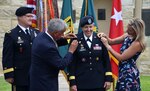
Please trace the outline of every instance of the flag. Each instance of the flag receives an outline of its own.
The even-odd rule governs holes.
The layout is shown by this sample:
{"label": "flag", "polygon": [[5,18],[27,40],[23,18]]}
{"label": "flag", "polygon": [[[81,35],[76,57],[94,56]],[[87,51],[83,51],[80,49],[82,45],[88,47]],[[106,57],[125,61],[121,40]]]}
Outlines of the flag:
{"label": "flag", "polygon": [[37,5],[36,3],[37,7],[37,27],[38,27],[40,31],[46,31],[48,27],[48,21],[49,23],[50,19],[55,18],[59,18],[58,7],[57,0],[38,0]]}
{"label": "flag", "polygon": [[59,18],[58,5],[57,0],[53,0],[54,13],[54,17],[57,18]]}
{"label": "flag", "polygon": [[47,31],[48,27],[48,11],[47,7],[48,9],[47,3],[48,1],[47,0],[43,0],[44,5],[43,3],[44,7],[43,5],[44,9],[44,14],[43,12],[44,16],[43,14],[44,18],[44,22],[43,20],[44,24],[44,30],[42,31]]}
{"label": "flag", "polygon": [[[112,5],[112,11],[111,15],[110,28],[109,37],[112,38],[112,39],[120,36],[123,35],[123,28],[122,13],[122,9],[121,0],[113,0]],[[118,63],[119,63],[117,59],[110,54],[111,60],[111,64],[112,68],[113,78],[116,79],[118,78]],[[121,44],[119,45],[113,45],[112,47],[115,51],[120,52],[120,50]]]}
{"label": "flag", "polygon": [[50,18],[54,18],[55,14],[54,16],[54,9],[53,4],[53,0],[48,0],[48,4],[50,13]]}
{"label": "flag", "polygon": [[[98,28],[95,15],[95,11],[94,7],[93,0],[84,0],[82,6],[81,14],[80,19],[83,17],[89,15],[87,16],[92,16],[94,20],[94,24],[95,26],[93,30],[96,32],[98,31]],[[80,26],[79,25],[78,33],[80,33],[82,31]]]}
{"label": "flag", "polygon": [[67,31],[64,33],[69,33],[69,32],[73,33],[74,30],[72,18],[73,18],[72,5],[72,0],[63,0],[63,3],[61,17],[60,18],[62,19],[67,23],[68,27]]}
{"label": "flag", "polygon": [[[73,23],[72,18],[73,18],[72,15],[73,15],[72,12],[72,0],[63,0],[63,4],[62,8],[61,17],[60,18],[64,20],[68,26],[68,28],[65,32],[65,34],[69,33],[73,33],[74,31]],[[64,57],[66,54],[68,50],[68,45],[63,46],[59,47],[59,52],[62,57]],[[62,72],[66,79],[67,81],[67,76],[68,72],[67,71],[67,67],[64,71],[60,71]]]}
{"label": "flag", "polygon": [[40,2],[37,2],[37,28],[41,31],[45,30],[44,29],[44,19],[43,12],[44,14],[43,1],[41,0],[38,1]]}
{"label": "flag", "polygon": [[48,9],[47,0],[38,0],[37,5],[36,3],[37,9],[37,15],[36,13],[37,17],[37,28],[41,31],[46,31],[48,27],[47,23],[48,25],[48,11],[47,7]]}
{"label": "flag", "polygon": [[[64,32],[67,33],[71,33],[69,32],[73,33],[74,30],[72,18],[72,0],[63,0],[63,4],[62,8],[61,17],[60,18],[62,19],[67,23],[68,27],[68,29]],[[59,47],[60,53],[63,58],[67,52],[67,50],[68,46],[61,46],[63,47]]]}
{"label": "flag", "polygon": [[36,1],[34,0],[27,0],[27,6],[30,7],[34,8],[33,13],[33,14],[32,27],[35,28],[37,27],[37,23],[36,18],[37,20],[36,13]]}
{"label": "flag", "polygon": [[49,17],[50,19],[55,18],[59,18],[58,7],[58,5],[57,0],[48,0],[48,7]]}

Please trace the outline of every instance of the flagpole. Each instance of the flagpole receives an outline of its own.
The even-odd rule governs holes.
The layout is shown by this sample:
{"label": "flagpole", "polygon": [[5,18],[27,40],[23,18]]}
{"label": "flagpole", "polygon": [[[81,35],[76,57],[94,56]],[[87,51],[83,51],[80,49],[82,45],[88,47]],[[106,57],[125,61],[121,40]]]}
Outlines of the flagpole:
{"label": "flagpole", "polygon": [[88,5],[88,1],[86,0],[85,1],[85,5],[86,3],[85,8],[84,16],[87,16]]}

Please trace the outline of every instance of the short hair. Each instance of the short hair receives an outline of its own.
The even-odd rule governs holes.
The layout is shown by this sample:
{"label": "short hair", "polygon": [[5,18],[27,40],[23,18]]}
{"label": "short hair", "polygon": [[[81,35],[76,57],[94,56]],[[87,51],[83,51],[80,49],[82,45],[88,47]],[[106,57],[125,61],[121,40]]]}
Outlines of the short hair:
{"label": "short hair", "polygon": [[48,31],[52,32],[57,31],[62,31],[66,29],[67,29],[67,25],[64,21],[64,20],[56,18],[52,19],[51,19],[48,24]]}

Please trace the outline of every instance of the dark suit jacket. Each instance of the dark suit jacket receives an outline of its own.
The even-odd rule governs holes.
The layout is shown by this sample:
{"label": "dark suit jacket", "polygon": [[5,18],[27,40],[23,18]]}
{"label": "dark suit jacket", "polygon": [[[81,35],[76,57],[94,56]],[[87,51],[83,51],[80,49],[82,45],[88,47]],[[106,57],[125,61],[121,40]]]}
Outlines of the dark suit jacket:
{"label": "dark suit jacket", "polygon": [[70,85],[77,85],[77,88],[82,89],[90,89],[103,88],[105,80],[106,81],[111,82],[112,80],[111,67],[108,52],[106,48],[97,36],[97,34],[95,33],[93,33],[93,36],[91,48],[89,48],[87,44],[83,35],[83,32],[77,35],[79,44],[74,54],[74,56],[73,60],[69,66],[68,71],[69,71],[69,75]]}
{"label": "dark suit jacket", "polygon": [[[64,69],[71,61],[73,56],[72,53],[68,52],[64,58],[61,58],[61,57],[55,44],[53,40],[44,32],[42,32],[35,38],[32,49],[32,59],[30,77],[31,77],[30,82],[31,83],[30,87],[30,91],[58,91],[58,74],[60,69]],[[63,39],[62,42],[58,42],[61,43],[58,45],[63,45]]]}
{"label": "dark suit jacket", "polygon": [[25,86],[23,85],[28,85],[29,81],[29,71],[31,60],[31,48],[33,39],[35,38],[39,31],[34,29],[30,28],[31,32],[31,37],[28,37],[22,29],[18,26],[15,27],[15,28],[11,30],[6,33],[5,34],[3,46],[3,51],[2,62],[4,71],[5,79],[10,78],[14,78],[14,84],[22,86],[22,85]]}

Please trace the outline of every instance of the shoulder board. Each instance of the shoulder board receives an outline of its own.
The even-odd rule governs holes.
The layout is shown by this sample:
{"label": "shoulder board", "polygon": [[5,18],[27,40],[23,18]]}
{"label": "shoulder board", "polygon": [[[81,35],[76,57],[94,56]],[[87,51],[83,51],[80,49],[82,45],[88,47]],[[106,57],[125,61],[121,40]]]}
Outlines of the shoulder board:
{"label": "shoulder board", "polygon": [[11,33],[11,30],[9,30],[5,33]]}
{"label": "shoulder board", "polygon": [[39,29],[37,28],[30,28],[35,31],[39,31]]}
{"label": "shoulder board", "polygon": [[39,28],[34,28],[38,31],[40,31]]}
{"label": "shoulder board", "polygon": [[33,29],[39,30],[39,28],[35,28]]}

